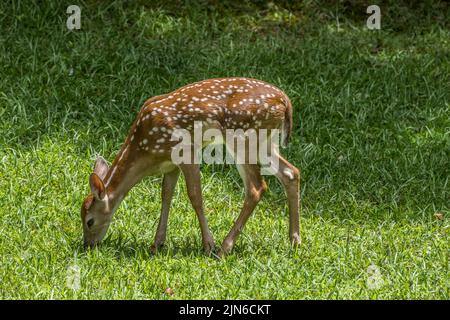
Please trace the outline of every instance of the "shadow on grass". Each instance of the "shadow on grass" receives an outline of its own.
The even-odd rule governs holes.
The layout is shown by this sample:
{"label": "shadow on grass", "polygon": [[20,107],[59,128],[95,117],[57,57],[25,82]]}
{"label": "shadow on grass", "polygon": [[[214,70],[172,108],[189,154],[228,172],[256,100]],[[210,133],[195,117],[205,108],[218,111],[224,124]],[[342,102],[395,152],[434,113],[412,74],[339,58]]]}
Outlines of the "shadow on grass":
{"label": "shadow on grass", "polygon": [[[151,247],[153,239],[143,240],[138,240],[133,237],[122,238],[121,240],[115,239],[108,236],[101,243],[91,248],[85,248],[80,240],[76,241],[74,240],[71,244],[72,251],[84,255],[96,251],[112,254],[117,260],[123,259],[136,258],[144,260],[160,259],[166,257],[173,259],[184,258],[200,258],[209,259],[212,261],[222,261],[225,259],[237,259],[254,254],[260,257],[270,257],[275,249],[269,240],[253,239],[250,241],[238,240],[231,253],[223,259],[218,256],[221,244],[221,241],[217,241],[216,246],[209,256],[204,250],[201,243],[191,241],[174,243],[173,241],[169,241],[161,247],[156,252],[152,252]],[[281,246],[279,250],[287,250],[286,253],[290,255],[303,256],[303,247],[289,247],[287,234],[277,246]],[[251,237],[250,235],[245,237]]]}
{"label": "shadow on grass", "polygon": [[107,240],[103,242],[98,249],[106,248],[114,250],[114,254],[117,259],[128,258],[134,258],[138,257],[142,259],[147,260],[168,256],[175,259],[178,257],[202,257],[215,259],[213,255],[209,256],[204,252],[201,244],[189,243],[164,245],[155,252],[151,252],[152,239],[145,240],[127,239],[126,243],[119,244],[113,240]]}

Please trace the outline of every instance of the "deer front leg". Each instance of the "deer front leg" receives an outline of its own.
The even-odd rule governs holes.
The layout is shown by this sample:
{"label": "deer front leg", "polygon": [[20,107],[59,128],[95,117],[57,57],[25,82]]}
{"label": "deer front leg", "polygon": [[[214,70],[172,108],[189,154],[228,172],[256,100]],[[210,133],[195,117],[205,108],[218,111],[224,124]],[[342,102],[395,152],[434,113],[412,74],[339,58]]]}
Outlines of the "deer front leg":
{"label": "deer front leg", "polygon": [[182,164],[179,166],[185,177],[188,195],[192,205],[197,215],[200,224],[202,237],[203,246],[208,256],[214,248],[215,244],[213,237],[209,229],[206,217],[204,213],[202,198],[201,184],[200,177],[200,169],[198,164]]}
{"label": "deer front leg", "polygon": [[151,251],[154,253],[162,246],[166,238],[166,234],[169,212],[174,192],[179,176],[180,171],[178,167],[172,171],[165,174],[163,178],[162,185],[161,196],[162,200],[161,213],[160,217],[159,222],[155,236],[154,243],[151,248]]}

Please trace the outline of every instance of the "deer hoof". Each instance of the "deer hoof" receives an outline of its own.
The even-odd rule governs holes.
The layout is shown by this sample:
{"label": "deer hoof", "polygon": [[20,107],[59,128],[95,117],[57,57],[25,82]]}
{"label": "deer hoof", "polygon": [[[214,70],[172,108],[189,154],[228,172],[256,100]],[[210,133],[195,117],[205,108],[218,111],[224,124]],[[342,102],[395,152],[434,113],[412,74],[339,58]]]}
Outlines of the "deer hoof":
{"label": "deer hoof", "polygon": [[300,246],[301,244],[301,239],[299,235],[297,234],[295,234],[291,236],[291,244],[296,247]]}
{"label": "deer hoof", "polygon": [[215,244],[214,240],[210,239],[211,240],[208,240],[203,243],[203,247],[205,252],[208,256],[211,255],[211,254],[215,248]]}
{"label": "deer hoof", "polygon": [[162,243],[155,243],[151,245],[150,250],[150,251],[152,254],[156,254],[158,251],[163,245]]}

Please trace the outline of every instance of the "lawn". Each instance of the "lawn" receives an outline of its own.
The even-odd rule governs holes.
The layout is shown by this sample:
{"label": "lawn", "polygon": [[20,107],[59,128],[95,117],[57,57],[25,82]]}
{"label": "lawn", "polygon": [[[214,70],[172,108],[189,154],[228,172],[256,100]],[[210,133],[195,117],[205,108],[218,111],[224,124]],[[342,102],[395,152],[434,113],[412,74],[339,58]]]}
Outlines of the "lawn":
{"label": "lawn", "polygon": [[[0,13],[0,299],[254,299],[449,299],[450,181],[450,24],[450,4],[436,1],[408,7],[403,1],[383,4],[381,30],[367,30],[364,1],[343,1],[266,2],[174,1],[171,5],[162,1],[104,2],[80,0],[82,30],[69,31],[66,27],[66,3],[1,2]],[[179,180],[169,220],[167,245],[154,256],[150,251],[159,216],[161,177],[149,177],[131,191],[118,210],[103,244],[92,250],[83,250],[80,210],[82,200],[89,191],[88,178],[97,154],[112,162],[144,100],[197,80],[225,76],[248,76],[274,83],[290,95],[294,108],[294,132],[289,146],[281,152],[301,170],[301,218],[302,246],[294,249],[289,245],[287,203],[281,186],[272,176],[267,179],[270,188],[248,222],[231,255],[221,260],[206,256],[202,250],[199,223],[186,195],[184,180]],[[217,243],[221,243],[239,212],[244,193],[239,174],[233,166],[202,166],[203,194],[208,221]],[[170,286],[173,296],[163,292]]]}

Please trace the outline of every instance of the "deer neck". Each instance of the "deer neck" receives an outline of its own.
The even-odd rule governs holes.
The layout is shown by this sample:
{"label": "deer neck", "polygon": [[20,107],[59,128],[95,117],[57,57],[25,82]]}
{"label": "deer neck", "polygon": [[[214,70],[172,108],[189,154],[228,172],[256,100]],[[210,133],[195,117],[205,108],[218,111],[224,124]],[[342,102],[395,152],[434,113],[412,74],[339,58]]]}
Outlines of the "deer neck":
{"label": "deer neck", "polygon": [[104,181],[111,207],[113,212],[115,211],[131,188],[143,178],[145,170],[142,170],[141,166],[137,158],[131,156],[133,152],[130,152],[130,147],[128,144],[124,146],[116,157],[106,175]]}

